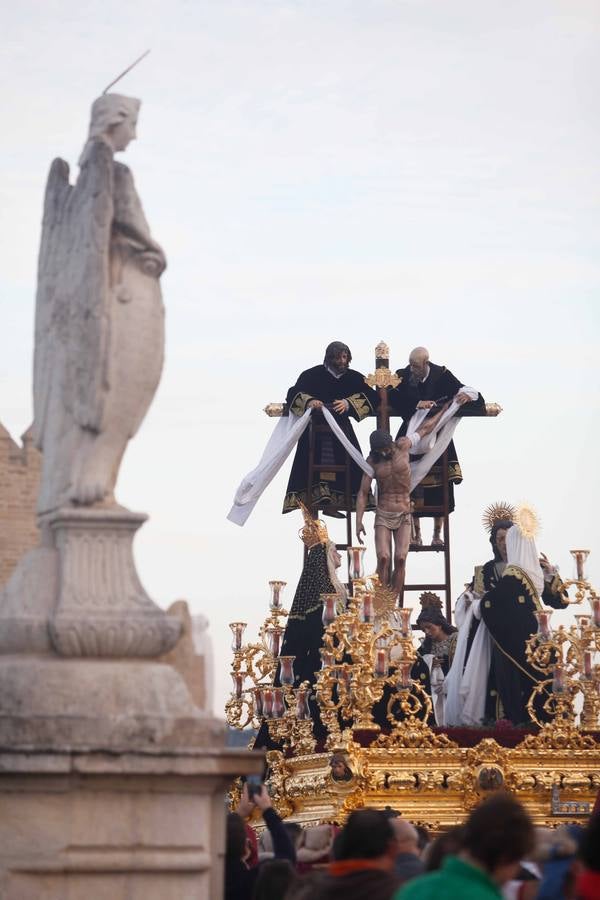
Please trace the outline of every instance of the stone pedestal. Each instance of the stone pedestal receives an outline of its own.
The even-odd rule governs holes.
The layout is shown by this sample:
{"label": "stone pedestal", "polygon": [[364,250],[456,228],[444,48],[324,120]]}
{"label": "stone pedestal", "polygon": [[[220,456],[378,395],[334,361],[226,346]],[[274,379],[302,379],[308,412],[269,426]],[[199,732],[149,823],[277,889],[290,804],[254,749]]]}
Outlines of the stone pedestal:
{"label": "stone pedestal", "polygon": [[238,772],[260,772],[263,757],[222,748],[219,752],[162,754],[42,753],[0,752],[0,896],[5,900],[159,900],[217,900],[222,896],[225,819],[224,791]]}
{"label": "stone pedestal", "polygon": [[60,509],[46,520],[54,536],[54,542],[59,558],[59,588],[56,613],[50,623],[50,632],[54,648],[63,656],[124,657],[155,657],[170,650],[178,639],[181,629],[180,621],[165,614],[147,595],[137,575],[133,559],[132,544],[134,534],[146,519],[145,515],[137,514],[121,508],[74,508]]}
{"label": "stone pedestal", "polygon": [[133,561],[132,539],[146,517],[114,507],[64,508],[41,520],[43,545],[24,556],[0,597],[0,899],[13,900],[220,900],[222,895],[225,792],[237,775],[262,771],[263,755],[225,749],[225,726],[193,699],[206,696],[192,682],[200,668],[188,658],[183,677],[167,660],[180,658],[176,646],[185,618],[182,614],[170,616],[149,598],[138,578]]}

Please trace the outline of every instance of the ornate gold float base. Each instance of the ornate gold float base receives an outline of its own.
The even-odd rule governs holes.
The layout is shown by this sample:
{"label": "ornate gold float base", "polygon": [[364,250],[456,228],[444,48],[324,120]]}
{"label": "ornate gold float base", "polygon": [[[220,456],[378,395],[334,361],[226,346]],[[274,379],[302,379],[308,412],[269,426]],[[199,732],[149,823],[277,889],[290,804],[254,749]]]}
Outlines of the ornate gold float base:
{"label": "ornate gold float base", "polygon": [[564,822],[585,822],[600,787],[600,746],[592,737],[574,731],[563,735],[562,745],[544,734],[528,737],[514,749],[502,747],[494,739],[486,738],[472,748],[461,747],[449,741],[438,746],[363,747],[351,741],[343,750],[353,777],[348,781],[333,780],[330,764],[331,754],[323,753],[286,758],[276,750],[267,754],[270,767],[269,787],[276,807],[281,815],[305,825],[329,821],[342,822],[352,810],[363,807],[396,808],[408,819],[438,831],[461,822],[470,809],[493,791],[504,787],[523,803],[537,825],[554,825]]}

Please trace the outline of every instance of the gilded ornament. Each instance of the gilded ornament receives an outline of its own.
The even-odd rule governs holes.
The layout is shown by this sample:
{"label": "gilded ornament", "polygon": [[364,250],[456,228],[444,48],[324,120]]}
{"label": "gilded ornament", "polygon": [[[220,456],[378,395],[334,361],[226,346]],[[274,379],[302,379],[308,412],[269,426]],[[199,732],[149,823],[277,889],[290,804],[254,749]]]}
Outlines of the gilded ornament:
{"label": "gilded ornament", "polygon": [[500,501],[490,504],[485,509],[482,518],[482,522],[486,530],[490,532],[497,522],[504,520],[513,522],[516,514],[516,508],[511,504],[504,501]]}
{"label": "gilded ornament", "polygon": [[[600,600],[585,577],[564,585],[576,588],[575,604],[588,600],[592,612],[578,614],[576,624],[552,629],[548,613],[538,609],[539,631],[526,642],[527,661],[541,676],[532,686],[529,711],[540,729],[510,749],[487,737],[471,748],[461,747],[444,733],[436,733],[426,724],[432,704],[428,694],[409,676],[416,654],[407,618],[374,576],[354,581],[354,595],[325,629],[323,637],[324,665],[317,675],[314,691],[327,734],[324,752],[317,752],[311,718],[306,715],[308,682],[296,689],[291,680],[280,687],[273,684],[279,663],[284,679],[286,663],[278,658],[287,614],[273,599],[256,643],[243,643],[244,623],[232,623],[234,642],[231,674],[234,688],[226,709],[228,722],[239,728],[267,723],[269,732],[284,750],[267,753],[269,787],[276,810],[303,824],[345,820],[351,810],[364,806],[401,808],[405,817],[443,829],[455,823],[486,794],[503,787],[521,799],[538,826],[556,824],[556,819],[584,822],[600,786],[600,744],[590,732],[598,732],[600,721],[600,667],[593,658],[600,650]],[[387,690],[390,695],[387,705],[389,730],[378,732],[372,710]],[[347,781],[332,778],[331,753],[343,753],[352,775]],[[235,805],[240,791],[239,783],[232,788],[231,800]],[[520,569],[513,572],[531,589]]]}
{"label": "gilded ornament", "polygon": [[364,377],[365,383],[372,388],[386,388],[388,387],[395,388],[402,382],[402,377],[397,375],[396,373],[392,373],[389,368],[383,366],[376,369],[374,373]]}
{"label": "gilded ornament", "polygon": [[526,538],[535,538],[539,532],[540,524],[539,518],[533,508],[527,504],[521,504],[517,509],[514,518],[515,525],[518,527],[522,535]]}
{"label": "gilded ornament", "polygon": [[277,403],[273,402],[268,404],[263,408],[266,415],[270,417],[282,417],[284,413],[285,405],[284,403]]}

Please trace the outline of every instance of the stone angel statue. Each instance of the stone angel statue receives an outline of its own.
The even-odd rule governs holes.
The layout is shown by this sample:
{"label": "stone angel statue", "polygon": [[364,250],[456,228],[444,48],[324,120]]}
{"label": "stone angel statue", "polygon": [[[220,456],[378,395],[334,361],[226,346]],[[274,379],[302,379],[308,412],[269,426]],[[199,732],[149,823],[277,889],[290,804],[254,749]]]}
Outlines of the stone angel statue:
{"label": "stone angel statue", "polygon": [[34,371],[34,441],[44,453],[38,510],[41,515],[65,505],[115,505],[113,493],[121,460],[128,441],[135,435],[150,405],[160,380],[164,353],[164,310],[159,279],[166,266],[165,254],[151,236],[129,168],[113,160],[135,137],[140,100],[109,92],[93,102],[88,140],[79,162],[80,171],[74,186],[69,183],[69,164],[58,158],[51,165],[45,195],[36,305]]}

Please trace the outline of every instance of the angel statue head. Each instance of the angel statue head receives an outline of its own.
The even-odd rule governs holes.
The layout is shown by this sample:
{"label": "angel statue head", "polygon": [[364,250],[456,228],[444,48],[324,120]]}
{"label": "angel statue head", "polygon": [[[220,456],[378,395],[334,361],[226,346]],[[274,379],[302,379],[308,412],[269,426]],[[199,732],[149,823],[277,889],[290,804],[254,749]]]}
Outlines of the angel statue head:
{"label": "angel statue head", "polygon": [[[114,152],[124,151],[132,140],[136,139],[136,127],[141,101],[137,99],[114,93],[102,94],[92,105],[88,139],[88,143],[101,138],[111,146]],[[79,164],[82,164],[86,157],[85,149]]]}

